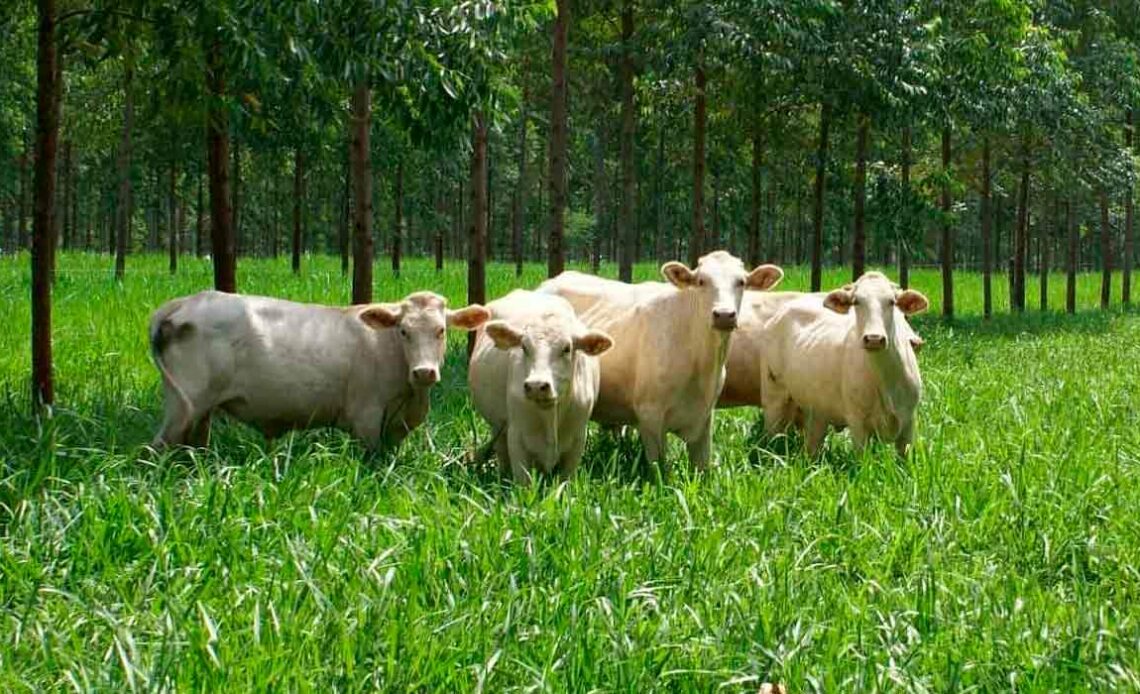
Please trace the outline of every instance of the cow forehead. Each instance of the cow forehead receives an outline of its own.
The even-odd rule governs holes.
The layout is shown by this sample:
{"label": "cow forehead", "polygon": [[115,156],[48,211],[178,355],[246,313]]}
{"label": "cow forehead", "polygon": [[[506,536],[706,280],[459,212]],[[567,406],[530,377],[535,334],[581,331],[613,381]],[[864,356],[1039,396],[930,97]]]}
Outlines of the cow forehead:
{"label": "cow forehead", "polygon": [[856,283],[854,288],[856,294],[871,297],[893,298],[895,294],[895,288],[888,278],[880,273],[876,272],[869,272],[860,277]]}
{"label": "cow forehead", "polygon": [[[567,328],[552,320],[547,320],[541,323],[528,326],[525,331],[526,336],[535,344],[557,345],[571,341],[571,337]],[[548,318],[555,318],[551,314]]]}
{"label": "cow forehead", "polygon": [[712,276],[736,276],[745,274],[745,268],[742,260],[725,251],[715,251],[701,257],[698,262],[696,271],[706,273]]}
{"label": "cow forehead", "polygon": [[401,322],[407,329],[431,329],[444,325],[446,321],[446,300],[442,297],[430,292],[418,292],[410,295],[401,302],[402,317]]}

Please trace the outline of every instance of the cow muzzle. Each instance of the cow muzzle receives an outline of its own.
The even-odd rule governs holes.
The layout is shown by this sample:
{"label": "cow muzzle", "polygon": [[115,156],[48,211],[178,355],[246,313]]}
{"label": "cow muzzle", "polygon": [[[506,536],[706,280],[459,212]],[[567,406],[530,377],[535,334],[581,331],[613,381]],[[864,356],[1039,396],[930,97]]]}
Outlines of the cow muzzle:
{"label": "cow muzzle", "polygon": [[542,407],[552,407],[557,401],[557,396],[550,381],[543,379],[528,379],[524,384],[524,393],[528,400]]}
{"label": "cow muzzle", "polygon": [[440,380],[440,374],[438,368],[431,366],[420,366],[412,369],[411,373],[412,381],[415,385],[422,386],[432,386]]}
{"label": "cow muzzle", "polygon": [[712,314],[713,322],[713,327],[718,330],[727,331],[734,330],[737,326],[737,312],[732,309],[723,309],[719,308],[713,310]]}
{"label": "cow muzzle", "polygon": [[863,348],[869,351],[880,351],[886,348],[887,344],[886,336],[881,334],[865,334],[862,338]]}

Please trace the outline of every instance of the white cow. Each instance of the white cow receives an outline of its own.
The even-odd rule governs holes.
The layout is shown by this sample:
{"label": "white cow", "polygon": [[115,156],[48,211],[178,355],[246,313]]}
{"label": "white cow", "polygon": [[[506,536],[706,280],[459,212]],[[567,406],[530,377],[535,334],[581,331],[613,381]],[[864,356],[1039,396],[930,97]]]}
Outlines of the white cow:
{"label": "white cow", "polygon": [[677,261],[664,264],[661,271],[670,284],[648,283],[632,285],[568,271],[544,283],[539,290],[566,297],[587,327],[607,331],[613,338],[616,346],[601,357],[601,388],[592,418],[605,425],[636,424],[649,461],[663,461],[666,433],[676,433],[686,442],[690,459],[699,468],[706,467],[710,457],[712,412],[724,381],[724,365],[745,288],[770,289],[782,279],[784,273],[774,265],[762,265],[748,272],[739,259],[721,250],[703,256],[694,270]]}
{"label": "white cow", "polygon": [[484,307],[475,304],[458,311],[447,310],[445,298],[429,292],[413,293],[397,304],[371,304],[344,308],[298,303],[271,298],[208,291],[167,302],[152,315],[149,333],[153,358],[162,374],[165,393],[165,419],[153,445],[207,445],[211,413],[218,408],[274,437],[294,428],[333,426],[351,431],[372,449],[396,445],[424,419],[429,409],[429,388],[438,381],[446,345],[445,326],[469,331],[485,323],[489,314]]}
{"label": "white cow", "polygon": [[913,438],[916,411],[921,397],[922,383],[905,316],[927,310],[928,300],[915,290],[900,290],[879,272],[868,272],[856,282],[828,293],[822,304],[811,295],[786,303],[764,326],[764,345],[761,357],[766,379],[762,394],[766,428],[772,434],[792,424],[800,407],[806,428],[805,444],[810,454],[816,453],[829,425],[850,428],[856,448],[861,450],[872,434],[895,444],[899,454],[904,457]]}
{"label": "white cow", "polygon": [[556,470],[568,478],[576,469],[585,446],[587,425],[597,397],[600,375],[598,357],[614,344],[606,333],[585,328],[567,301],[555,296],[517,289],[506,296],[487,305],[492,318],[479,333],[470,362],[469,379],[474,406],[493,428],[496,454],[502,470],[510,469],[517,483],[529,484],[533,467],[549,474]]}
{"label": "white cow", "polygon": [[[822,307],[827,294],[823,293],[745,291],[737,328],[733,335],[726,364],[726,379],[716,407],[729,408],[747,406],[762,407],[763,385],[766,379],[763,369],[764,326],[782,307],[791,302],[808,298]],[[901,327],[917,354],[925,342],[904,319]]]}

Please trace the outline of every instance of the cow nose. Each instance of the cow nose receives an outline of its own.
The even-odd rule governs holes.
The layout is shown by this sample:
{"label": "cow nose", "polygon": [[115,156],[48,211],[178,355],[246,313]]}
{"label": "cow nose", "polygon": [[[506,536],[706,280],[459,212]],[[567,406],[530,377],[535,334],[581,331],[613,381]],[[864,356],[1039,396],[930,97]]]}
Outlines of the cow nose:
{"label": "cow nose", "polygon": [[415,367],[412,372],[412,376],[416,383],[423,385],[432,385],[439,381],[439,370],[433,367]]}
{"label": "cow nose", "polygon": [[545,380],[528,380],[524,382],[525,395],[530,398],[535,399],[549,399],[553,391],[551,383]]}
{"label": "cow nose", "polygon": [[737,314],[735,310],[729,309],[713,309],[713,323],[715,328],[723,330],[730,330],[735,329],[737,322]]}
{"label": "cow nose", "polygon": [[863,336],[863,345],[865,349],[875,351],[883,349],[886,345],[886,339],[885,335],[877,334],[867,334]]}

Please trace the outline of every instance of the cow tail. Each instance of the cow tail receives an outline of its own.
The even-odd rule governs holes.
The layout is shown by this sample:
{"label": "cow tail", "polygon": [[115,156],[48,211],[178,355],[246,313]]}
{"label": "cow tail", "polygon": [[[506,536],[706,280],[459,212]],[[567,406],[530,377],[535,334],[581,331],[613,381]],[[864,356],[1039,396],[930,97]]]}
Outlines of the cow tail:
{"label": "cow tail", "polygon": [[152,318],[149,328],[149,339],[151,356],[162,376],[164,382],[169,385],[188,413],[193,410],[192,402],[166,365],[163,354],[167,346],[178,337],[178,335],[190,326],[184,326],[181,331],[171,320],[171,315],[180,307],[181,301],[176,300],[168,303],[159,309]]}

